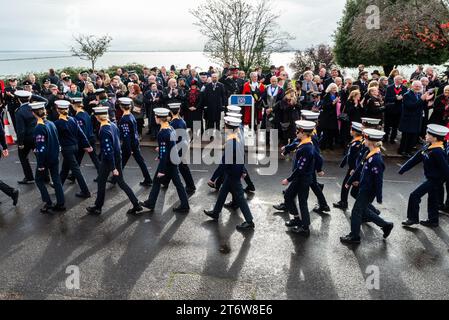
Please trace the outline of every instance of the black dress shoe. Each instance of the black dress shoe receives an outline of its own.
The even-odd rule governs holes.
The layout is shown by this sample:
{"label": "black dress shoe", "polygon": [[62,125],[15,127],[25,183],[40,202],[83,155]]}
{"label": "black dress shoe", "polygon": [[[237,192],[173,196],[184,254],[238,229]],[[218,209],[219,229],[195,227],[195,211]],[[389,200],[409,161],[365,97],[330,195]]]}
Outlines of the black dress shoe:
{"label": "black dress shoe", "polygon": [[216,185],[214,185],[216,184],[210,181],[208,181],[207,184],[210,188],[215,189],[217,189]]}
{"label": "black dress shoe", "polygon": [[141,206],[147,209],[151,212],[155,211],[154,210],[154,207],[152,207],[147,203],[149,202],[145,201],[143,202],[139,202],[139,206]]}
{"label": "black dress shoe", "polygon": [[204,213],[209,217],[216,221],[218,221],[219,217],[220,216],[212,211],[210,211],[204,210]]}
{"label": "black dress shoe", "polygon": [[432,222],[428,220],[424,220],[426,221],[420,221],[420,225],[431,228],[435,228],[439,227],[439,223],[437,222]]}
{"label": "black dress shoe", "polygon": [[13,206],[16,206],[18,202],[19,194],[19,190],[15,189],[13,192],[12,196],[11,197],[13,201]]}
{"label": "black dress shoe", "polygon": [[418,221],[414,221],[407,219],[407,220],[402,222],[402,225],[407,227],[415,225],[418,225],[419,223]]}
{"label": "black dress shoe", "polygon": [[24,179],[20,181],[18,181],[18,184],[23,185],[33,184],[35,181],[36,180],[30,180]]}
{"label": "black dress shoe", "polygon": [[341,243],[346,244],[360,244],[361,242],[360,238],[353,238],[352,236],[348,235],[347,236],[341,237],[340,238]]}
{"label": "black dress shoe", "polygon": [[63,205],[55,205],[52,209],[52,211],[57,212],[65,212],[67,210],[65,206]]}
{"label": "black dress shoe", "polygon": [[347,203],[340,201],[341,202],[334,203],[333,206],[335,208],[343,210],[343,211],[348,209],[348,203]]}
{"label": "black dress shoe", "polygon": [[126,214],[131,215],[137,215],[141,212],[143,211],[143,207],[139,205],[135,207],[134,207],[126,212],[128,213]]}
{"label": "black dress shoe", "polygon": [[325,213],[327,213],[331,211],[329,206],[327,205],[322,207],[318,205],[313,209],[313,212],[320,214]]}
{"label": "black dress shoe", "polygon": [[140,185],[146,187],[151,187],[152,185],[152,181],[145,181],[147,180],[140,182]]}
{"label": "black dress shoe", "polygon": [[75,194],[76,197],[86,199],[91,198],[91,194],[90,193],[86,193],[80,192]]}
{"label": "black dress shoe", "polygon": [[231,210],[235,210],[238,209],[238,206],[231,201],[231,202],[226,203],[225,202],[224,207]]}
{"label": "black dress shoe", "polygon": [[393,231],[394,225],[395,224],[391,223],[386,226],[382,228],[384,235],[383,233],[383,238],[386,239],[388,238],[391,233],[392,229]]}
{"label": "black dress shoe", "polygon": [[291,228],[295,227],[300,226],[302,222],[301,221],[299,218],[295,218],[285,223],[285,226],[289,228]]}
{"label": "black dress shoe", "polygon": [[303,226],[297,226],[290,230],[293,232],[293,233],[308,237],[309,235],[310,237],[310,229]]}
{"label": "black dress shoe", "polygon": [[44,214],[50,213],[50,212],[53,208],[53,204],[45,204],[40,210],[41,213]]}
{"label": "black dress shoe", "polygon": [[178,208],[174,208],[173,211],[173,212],[177,213],[181,213],[185,214],[190,212],[190,208],[189,207],[185,208],[181,207],[176,207]]}
{"label": "black dress shoe", "polygon": [[86,212],[87,210],[88,214],[93,215],[100,215],[102,214],[102,210],[101,209],[96,207],[97,206],[94,206],[86,208]]}
{"label": "black dress shoe", "polygon": [[274,209],[280,212],[286,212],[287,210],[287,209],[284,203],[281,204],[277,205],[274,205],[273,207]]}
{"label": "black dress shoe", "polygon": [[242,231],[254,230],[255,226],[256,225],[252,222],[246,222],[246,221],[241,224],[236,226],[236,228],[237,230]]}

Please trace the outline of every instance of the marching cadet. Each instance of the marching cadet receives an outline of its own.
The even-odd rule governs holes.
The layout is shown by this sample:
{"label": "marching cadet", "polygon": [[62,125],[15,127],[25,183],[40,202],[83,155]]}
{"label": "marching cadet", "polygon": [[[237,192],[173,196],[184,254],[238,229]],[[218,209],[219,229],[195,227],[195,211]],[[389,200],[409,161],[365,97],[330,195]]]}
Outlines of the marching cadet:
{"label": "marching cadet", "polygon": [[18,151],[19,159],[25,176],[23,180],[17,182],[20,184],[30,184],[34,183],[33,173],[29,162],[28,155],[34,148],[33,131],[36,125],[36,119],[34,116],[29,102],[32,96],[31,92],[20,90],[14,92],[20,103],[20,107],[16,111],[15,115],[17,139]]}
{"label": "marching cadet", "polygon": [[91,194],[82,174],[78,160],[78,153],[80,148],[89,153],[93,152],[93,148],[91,147],[87,138],[75,119],[68,115],[69,112],[70,102],[65,100],[57,100],[55,103],[59,117],[54,123],[57,128],[63,161],[60,175],[62,186],[71,171],[81,189],[80,193],[76,193],[76,197],[87,199],[91,197]]}
{"label": "marching cadet", "polygon": [[[0,181],[0,190],[13,199],[13,206],[16,206],[18,202],[19,192],[18,190],[11,187],[5,183],[1,180]],[[3,127],[3,125],[0,120],[0,158],[5,156],[5,158],[9,156],[8,146],[6,142],[5,133]],[[0,119],[1,121],[1,116]]]}
{"label": "marching cadet", "polygon": [[[379,130],[380,126],[381,119],[366,118],[362,118],[362,130],[370,129],[374,129]],[[356,168],[363,165],[365,161],[367,154],[370,152],[368,147],[365,144],[365,136],[362,140],[362,145],[360,149],[359,155],[356,161]],[[359,191],[358,179],[360,179],[360,176],[354,176],[353,181],[356,181],[350,187],[350,193],[353,198],[356,199],[358,195]],[[374,211],[377,215],[381,215],[381,213],[371,202],[368,206],[373,213]],[[369,222],[369,220],[366,216],[364,219],[363,217],[363,222]]]}
{"label": "marching cadet", "polygon": [[187,164],[186,165],[182,159],[183,157],[183,149],[188,150],[189,140],[188,142],[187,127],[186,122],[181,118],[179,113],[181,107],[181,103],[173,103],[168,105],[172,115],[170,125],[174,130],[179,130],[177,136],[179,132],[179,137],[177,141],[177,147],[179,152],[179,156],[181,160],[179,164],[179,170],[183,178],[186,185],[185,189],[188,195],[195,193],[196,187],[190,170]]}
{"label": "marching cadet", "polygon": [[[93,150],[93,152],[88,153],[98,173],[100,163],[98,157],[96,149],[96,137],[94,131],[91,115],[90,115],[84,110],[83,103],[83,99],[75,97],[76,98],[72,98],[72,106],[75,112],[75,119],[87,138],[89,143]],[[80,166],[83,159],[86,151],[82,148],[80,148],[77,156],[77,160]]]}
{"label": "marching cadet", "polygon": [[[156,203],[160,190],[162,184],[167,185],[171,180],[176,188],[181,202],[180,206],[173,209],[174,212],[181,213],[188,213],[190,209],[188,201],[188,197],[185,189],[179,176],[179,171],[177,163],[179,159],[176,144],[176,135],[174,130],[170,125],[168,121],[170,111],[165,108],[156,108],[154,111],[156,119],[156,123],[161,126],[161,128],[157,136],[158,146],[157,150],[159,154],[158,158],[159,162],[152,188],[148,199],[143,203],[141,205],[153,212],[155,208]],[[172,151],[173,147],[175,150]]]}
{"label": "marching cadet", "polygon": [[[323,184],[318,183],[317,176],[318,172],[320,176],[324,176],[323,168],[323,159],[320,152],[320,144],[317,133],[316,129],[314,129],[311,136],[312,142],[314,146],[316,151],[315,155],[316,157],[315,162],[316,166],[315,170],[313,174],[313,180],[310,188],[317,198],[318,203],[313,210],[316,213],[321,214],[331,212],[323,192],[324,186]],[[301,115],[303,120],[307,121],[311,121],[317,123],[320,114],[318,113],[306,110],[302,110]],[[291,144],[286,146],[282,148],[282,155],[284,156],[296,150],[300,143],[300,139],[296,138]],[[272,207],[279,211],[286,211],[287,209],[285,203],[278,205]],[[293,171],[295,166],[295,162],[293,162]]]}
{"label": "marching cadet", "polygon": [[[401,175],[410,170],[422,161],[423,163],[426,180],[419,187],[412,192],[409,198],[407,214],[407,220],[402,223],[403,226],[408,227],[418,224],[428,227],[434,228],[439,226],[439,212],[438,208],[439,200],[439,192],[443,185],[444,181],[449,180],[449,166],[447,160],[447,156],[444,149],[444,140],[449,131],[449,129],[443,126],[432,124],[428,126],[426,138],[427,145],[402,166],[399,172]],[[426,194],[428,194],[428,220],[419,222],[419,214],[421,199]]]}
{"label": "marching cadet", "polygon": [[385,167],[381,152],[382,141],[385,135],[384,132],[374,129],[364,129],[365,141],[365,146],[369,149],[369,153],[365,156],[364,161],[357,167],[356,171],[348,180],[346,187],[348,187],[359,179],[359,191],[351,215],[351,231],[349,235],[340,238],[340,241],[345,244],[358,244],[361,242],[360,235],[360,228],[364,218],[369,221],[374,223],[383,229],[383,235],[384,239],[388,238],[395,224],[384,220],[375,212],[369,206],[376,197],[378,203],[381,204],[383,199],[382,195],[383,179],[383,174]]}
{"label": "marching cadet", "polygon": [[120,142],[120,133],[118,128],[113,122],[109,121],[108,111],[110,107],[104,106],[93,108],[97,120],[100,124],[99,136],[101,149],[101,160],[99,172],[97,198],[95,202],[95,205],[86,209],[88,214],[99,215],[102,213],[102,208],[104,204],[107,180],[110,173],[112,172],[119,186],[126,194],[132,203],[134,208],[128,210],[127,214],[137,214],[143,210],[131,188],[127,185],[123,178]]}
{"label": "marching cadet", "polygon": [[[293,174],[290,177],[282,181],[282,185],[288,186],[284,196],[285,206],[287,210],[294,218],[285,224],[295,233],[306,236],[310,236],[310,216],[307,202],[309,194],[309,190],[313,182],[313,177],[316,167],[317,151],[312,141],[312,136],[316,126],[315,122],[301,120],[296,122],[297,130],[297,137],[300,142],[296,152]],[[298,196],[299,201],[300,215],[295,202]]]}
{"label": "marching cadet", "polygon": [[[223,168],[219,166],[215,171],[211,178],[208,182],[208,186],[214,189],[219,190],[223,182],[223,171],[218,169]],[[227,111],[226,115],[232,117],[240,119],[244,116],[241,112],[241,107],[233,105],[227,106]],[[247,193],[254,193],[256,190],[253,182],[252,181],[248,172],[246,172],[244,180],[247,185],[247,187],[243,190]],[[239,137],[241,142],[244,147],[245,145],[245,137],[243,121],[239,129]],[[236,205],[232,205],[232,201],[230,204],[226,204],[225,207],[230,206],[236,208]]]}
{"label": "marching cadet", "polygon": [[[118,99],[119,101],[120,107],[123,112],[122,116],[118,122],[118,127],[120,131],[120,135],[122,142],[121,148],[122,152],[122,169],[124,169],[129,159],[132,155],[139,166],[142,172],[144,179],[140,184],[141,186],[150,187],[152,184],[152,180],[144,159],[141,153],[139,138],[139,134],[137,128],[137,122],[131,110],[133,99],[123,97]],[[115,178],[111,181],[115,184]]]}
{"label": "marching cadet", "polygon": [[[36,184],[41,194],[42,200],[45,204],[43,208],[39,211],[44,214],[51,212],[62,212],[66,211],[64,194],[59,172],[59,159],[60,147],[57,129],[54,123],[46,119],[45,103],[36,103],[29,106],[32,108],[32,112],[37,121],[33,134],[36,147],[34,151],[36,156],[37,163],[36,170]],[[47,169],[49,171],[52,179],[56,195],[56,205],[54,205],[49,195],[45,183]]]}
{"label": "marching cadet", "polygon": [[348,166],[347,172],[342,184],[340,200],[339,202],[333,204],[334,208],[340,209],[344,211],[348,209],[348,202],[349,190],[346,185],[351,175],[353,174],[357,167],[357,160],[360,154],[361,149],[363,144],[363,124],[356,122],[352,122],[352,129],[350,133],[353,139],[351,143],[348,145],[346,153],[340,165],[341,168]]}
{"label": "marching cadet", "polygon": [[247,202],[244,196],[244,191],[241,182],[241,180],[247,172],[244,165],[244,148],[238,136],[239,128],[242,122],[241,119],[230,117],[226,117],[224,118],[227,137],[221,166],[223,167],[224,175],[223,185],[221,186],[217,201],[213,210],[211,211],[204,210],[205,214],[217,222],[226,200],[228,194],[232,193],[235,203],[240,208],[246,221],[236,227],[239,231],[251,230],[255,228],[252,215]]}

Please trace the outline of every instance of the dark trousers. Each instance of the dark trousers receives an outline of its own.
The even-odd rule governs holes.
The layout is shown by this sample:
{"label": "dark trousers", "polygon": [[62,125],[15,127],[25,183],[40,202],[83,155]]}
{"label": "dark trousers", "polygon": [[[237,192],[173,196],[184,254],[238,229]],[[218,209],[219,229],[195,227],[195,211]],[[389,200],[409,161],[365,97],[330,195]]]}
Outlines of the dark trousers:
{"label": "dark trousers", "polygon": [[206,129],[215,129],[220,130],[220,120],[206,120]]}
{"label": "dark trousers", "polygon": [[63,206],[65,202],[63,189],[61,180],[59,172],[59,163],[46,167],[47,170],[40,171],[36,168],[36,185],[41,193],[41,197],[43,202],[48,204],[52,204],[52,201],[50,197],[45,183],[47,176],[47,172],[49,171],[54,187],[56,195],[57,205]]}
{"label": "dark trousers", "polygon": [[384,125],[386,135],[384,140],[389,140],[390,142],[394,141],[397,137],[400,120],[401,114],[386,113],[385,116],[385,127]]}
{"label": "dark trousers", "polygon": [[131,156],[132,155],[142,172],[145,182],[151,182],[152,180],[148,169],[146,165],[139,146],[131,146],[131,149],[130,149],[126,147],[122,149],[122,168],[125,168]]}
{"label": "dark trousers", "polygon": [[303,176],[291,182],[289,186],[285,192],[284,197],[285,205],[289,213],[295,216],[299,215],[297,206],[295,202],[297,197],[299,201],[299,208],[301,215],[302,224],[305,228],[310,226],[310,215],[307,202],[309,194],[309,189],[313,181],[313,177],[311,176]]}
{"label": "dark trousers", "polygon": [[179,165],[179,170],[184,180],[187,189],[194,189],[196,188],[195,185],[191,172],[187,164],[186,164],[182,162]]}
{"label": "dark trousers", "polygon": [[347,121],[343,121],[341,122],[340,135],[340,144],[343,146],[347,146],[351,141],[351,137],[350,133],[351,129],[351,122]]}
{"label": "dark trousers", "polygon": [[63,186],[64,183],[71,171],[76,180],[80,188],[82,193],[86,194],[90,193],[88,187],[80,169],[80,166],[77,159],[78,153],[78,146],[71,146],[67,147],[64,147],[62,150],[63,161],[60,176],[61,182]]}
{"label": "dark trousers", "polygon": [[310,188],[317,198],[319,206],[321,207],[325,207],[328,205],[322,190],[320,184],[318,183],[316,173],[314,173],[312,177],[312,182],[310,186]]}
{"label": "dark trousers", "polygon": [[[100,163],[96,150],[96,143],[94,139],[93,140],[89,140],[89,142],[93,149],[93,152],[89,153],[88,154],[98,173]],[[82,161],[86,152],[85,153],[84,149],[79,149],[77,156],[77,160],[79,165],[81,166]]]}
{"label": "dark trousers", "polygon": [[213,212],[217,214],[220,214],[222,210],[227,197],[230,192],[233,197],[234,204],[239,207],[243,214],[246,222],[250,223],[253,221],[253,217],[249,208],[247,201],[244,196],[243,188],[240,180],[230,179],[226,174],[218,196],[217,201],[214,207]]}
{"label": "dark trousers", "polygon": [[142,135],[142,133],[144,125],[144,118],[138,118],[137,120],[136,118],[137,126],[137,131],[140,136]]}
{"label": "dark trousers", "polygon": [[421,200],[424,195],[428,194],[428,218],[430,222],[439,223],[439,196],[443,181],[435,181],[427,180],[419,186],[410,194],[407,212],[407,218],[412,221],[419,222],[419,216],[420,206]]}
{"label": "dark trousers", "polygon": [[338,135],[338,129],[323,129],[323,137],[321,143],[321,148],[324,150],[330,148],[328,149],[333,149],[335,140],[337,139]]}
{"label": "dark trousers", "polygon": [[7,195],[7,196],[12,197],[13,193],[15,189],[11,187],[5,183],[1,180],[0,181],[0,191],[1,191]]}
{"label": "dark trousers", "polygon": [[[217,189],[220,189],[223,183],[224,179],[224,172],[220,170],[217,169],[214,173],[211,179],[211,181],[214,181]],[[244,180],[247,186],[251,188],[254,188],[254,185],[249,174],[250,173],[246,173]]]}
{"label": "dark trousers", "polygon": [[416,145],[418,140],[418,133],[402,133],[402,137],[399,149],[400,154],[401,153],[405,152],[406,153],[411,153]]}
{"label": "dark trousers", "polygon": [[34,180],[32,169],[28,158],[29,153],[34,149],[35,145],[34,146],[33,138],[29,137],[24,140],[23,148],[22,149],[18,148],[18,154],[19,158],[25,177],[26,180]]}
{"label": "dark trousers", "polygon": [[148,132],[147,134],[151,135],[151,138],[156,138],[158,133],[160,129],[160,125],[157,124],[155,118],[154,113],[152,109],[152,107],[147,107],[146,112],[147,110],[148,120]]}
{"label": "dark trousers", "polygon": [[[103,161],[100,165],[98,181],[98,189],[97,198],[95,204],[96,207],[100,209],[103,207],[105,199],[106,186],[109,175],[113,170],[112,164]],[[115,161],[116,165],[116,169],[119,171],[119,175],[115,177],[115,180],[121,189],[125,192],[129,199],[132,203],[134,207],[137,207],[139,204],[138,200],[132,190],[124,180],[123,173],[121,166],[121,157],[116,157]]]}
{"label": "dark trousers", "polygon": [[350,190],[350,188],[346,188],[346,185],[348,181],[351,176],[350,174],[352,170],[350,169],[348,169],[347,173],[343,181],[341,189],[341,193],[340,198],[341,202],[347,204]]}
{"label": "dark trousers", "polygon": [[[350,189],[350,193],[352,197],[356,200],[358,196],[360,191],[359,187],[351,186]],[[368,204],[368,208],[372,211],[376,213],[378,215],[382,214],[381,213],[378,209],[373,206],[372,202]]]}
{"label": "dark trousers", "polygon": [[172,181],[176,188],[181,204],[181,208],[189,208],[188,197],[179,175],[179,171],[178,166],[172,165],[173,164],[168,164],[165,171],[165,176],[161,178],[158,178],[159,169],[156,171],[154,181],[149,197],[147,201],[149,208],[155,208],[156,203],[160,190],[161,184],[168,185]]}
{"label": "dark trousers", "polygon": [[370,194],[364,191],[360,191],[358,195],[352,211],[351,220],[351,237],[355,239],[360,239],[360,229],[364,218],[371,222],[375,223],[377,225],[381,228],[387,226],[388,223],[375,213],[369,205],[373,202],[375,198],[375,194]]}

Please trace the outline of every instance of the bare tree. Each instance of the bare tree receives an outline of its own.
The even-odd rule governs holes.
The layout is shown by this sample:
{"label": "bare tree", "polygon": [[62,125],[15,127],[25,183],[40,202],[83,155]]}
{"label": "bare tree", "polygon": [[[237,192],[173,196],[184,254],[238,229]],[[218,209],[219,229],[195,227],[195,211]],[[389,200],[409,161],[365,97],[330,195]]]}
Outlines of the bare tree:
{"label": "bare tree", "polygon": [[205,0],[202,4],[189,12],[198,20],[194,24],[207,39],[204,51],[214,60],[221,63],[229,62],[233,64],[238,64],[241,69],[247,71],[254,66],[268,64],[272,52],[286,50],[288,46],[288,41],[294,38],[286,32],[281,32],[278,24],[279,14],[273,11],[272,5],[273,1],[259,0],[255,1],[235,0]]}
{"label": "bare tree", "polygon": [[99,37],[92,35],[77,35],[79,36],[74,36],[75,46],[72,46],[71,49],[73,55],[77,56],[81,59],[85,60],[90,61],[92,65],[92,69],[95,70],[95,65],[98,59],[102,56],[108,51],[112,38],[107,35]]}
{"label": "bare tree", "polygon": [[297,80],[304,71],[306,67],[311,67],[309,68],[316,73],[320,72],[318,71],[320,63],[324,63],[327,66],[334,64],[334,55],[332,49],[329,45],[321,44],[317,46],[313,46],[308,48],[303,51],[299,49],[295,54],[294,61],[289,65],[295,72],[294,76]]}

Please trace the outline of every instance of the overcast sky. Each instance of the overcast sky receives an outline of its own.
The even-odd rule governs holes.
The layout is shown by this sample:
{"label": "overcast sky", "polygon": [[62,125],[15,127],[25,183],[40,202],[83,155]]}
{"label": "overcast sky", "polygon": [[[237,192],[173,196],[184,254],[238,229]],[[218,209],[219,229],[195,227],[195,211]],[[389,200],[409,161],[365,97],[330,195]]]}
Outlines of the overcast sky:
{"label": "overcast sky", "polygon": [[[56,0],[0,0],[1,13],[0,18],[0,50],[68,50],[73,34],[84,33],[99,35],[108,34],[113,37],[112,50],[134,51],[132,50],[194,51],[203,49],[204,41],[193,24],[194,19],[187,11],[205,0],[135,0],[129,1],[119,0],[77,0],[72,2]],[[280,23],[282,29],[297,37],[290,44],[293,49],[300,49],[315,44],[331,42],[331,36],[343,11],[345,0],[273,0],[281,14]]]}

